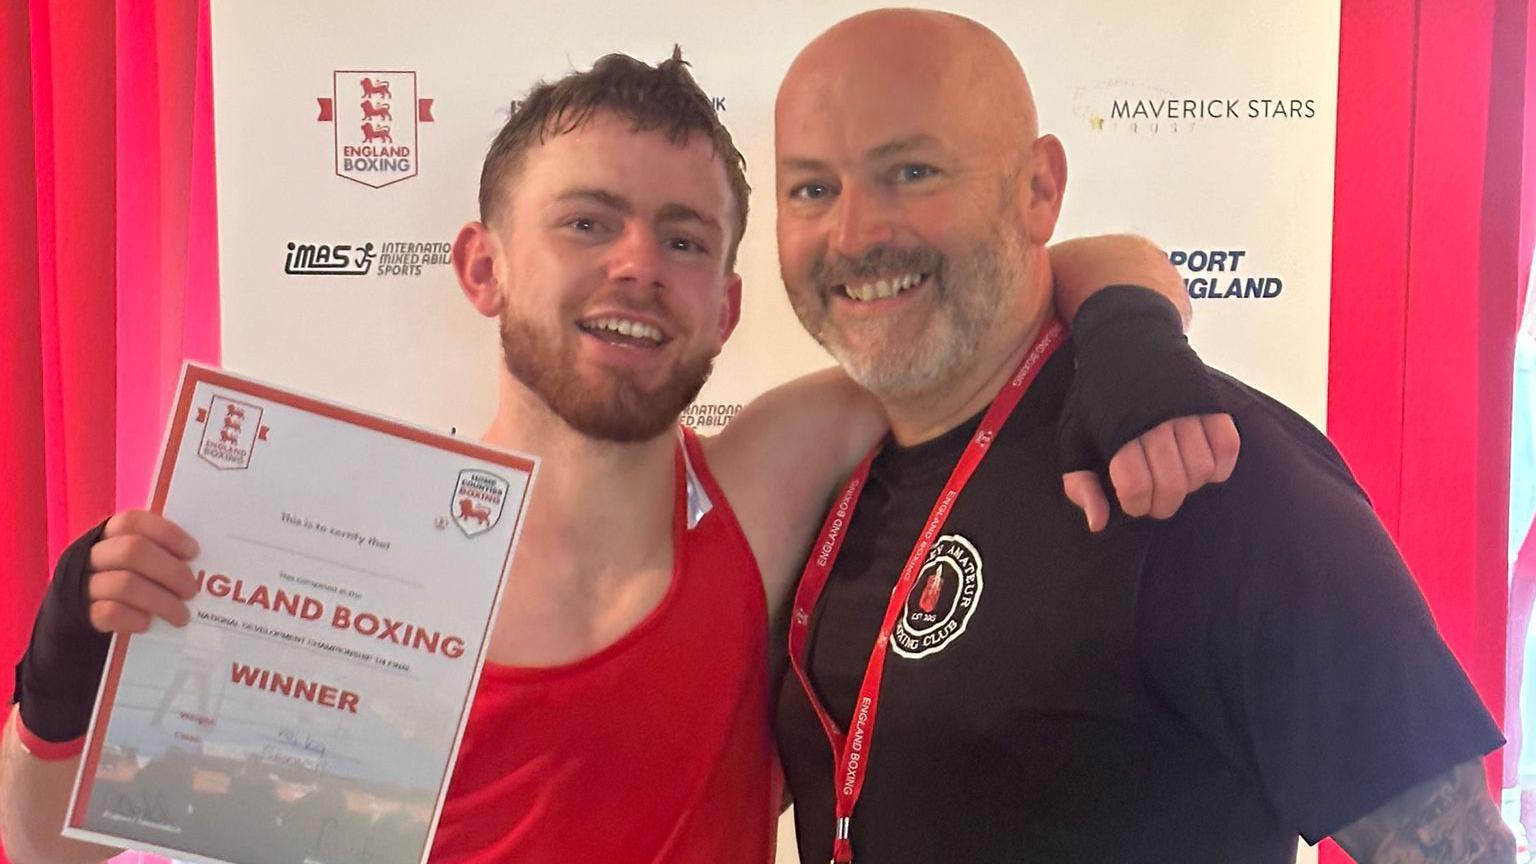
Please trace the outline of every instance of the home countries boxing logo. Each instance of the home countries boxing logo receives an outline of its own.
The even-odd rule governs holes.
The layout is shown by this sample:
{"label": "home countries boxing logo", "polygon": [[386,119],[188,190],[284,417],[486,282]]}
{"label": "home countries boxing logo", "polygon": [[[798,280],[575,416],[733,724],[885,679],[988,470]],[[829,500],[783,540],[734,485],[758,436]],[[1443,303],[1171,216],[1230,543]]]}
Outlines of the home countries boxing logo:
{"label": "home countries boxing logo", "polygon": [[961,535],[942,535],[934,544],[903,606],[891,639],[892,650],[903,658],[918,659],[941,651],[963,634],[979,603],[983,588],[981,556],[971,542]]}
{"label": "home countries boxing logo", "polygon": [[468,538],[488,531],[496,525],[501,516],[510,486],[509,481],[483,470],[467,469],[459,473],[451,506],[450,516]]}
{"label": "home countries boxing logo", "polygon": [[432,121],[432,100],[419,98],[415,71],[368,71],[346,70],[333,72],[333,97],[319,99],[319,121],[332,123],[334,133],[335,165],[337,175],[374,188],[380,188],[417,176],[419,168],[419,124]]}

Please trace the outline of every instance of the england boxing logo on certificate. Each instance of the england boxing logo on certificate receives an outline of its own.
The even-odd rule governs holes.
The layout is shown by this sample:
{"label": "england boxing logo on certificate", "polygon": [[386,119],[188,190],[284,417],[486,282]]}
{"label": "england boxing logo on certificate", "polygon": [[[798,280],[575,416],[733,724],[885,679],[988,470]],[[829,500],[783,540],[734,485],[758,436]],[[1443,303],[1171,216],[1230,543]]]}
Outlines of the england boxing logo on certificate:
{"label": "england boxing logo on certificate", "polygon": [[212,397],[209,407],[197,411],[197,421],[203,424],[204,428],[197,452],[202,459],[217,468],[239,470],[248,468],[256,442],[267,438],[268,428],[261,425],[262,407],[216,395]]}

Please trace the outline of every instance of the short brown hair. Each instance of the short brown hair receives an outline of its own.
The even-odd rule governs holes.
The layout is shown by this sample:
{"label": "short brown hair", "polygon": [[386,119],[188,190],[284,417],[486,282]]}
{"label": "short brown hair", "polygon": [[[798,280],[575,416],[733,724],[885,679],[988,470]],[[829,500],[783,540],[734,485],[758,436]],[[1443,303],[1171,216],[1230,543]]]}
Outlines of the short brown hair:
{"label": "short brown hair", "polygon": [[728,270],[733,269],[737,251],[745,229],[750,188],[745,177],[745,160],[716,114],[711,101],[694,81],[678,45],[670,58],[653,67],[622,53],[603,55],[588,72],[573,72],[553,83],[540,82],[524,98],[493,141],[483,163],[479,192],[480,221],[488,224],[501,207],[503,186],[520,170],[524,156],[533,145],[580,128],[597,110],[609,111],[633,123],[633,132],[660,130],[671,143],[684,146],[693,133],[707,134],[724,165],[737,211],[734,237],[729,238],[725,263]]}

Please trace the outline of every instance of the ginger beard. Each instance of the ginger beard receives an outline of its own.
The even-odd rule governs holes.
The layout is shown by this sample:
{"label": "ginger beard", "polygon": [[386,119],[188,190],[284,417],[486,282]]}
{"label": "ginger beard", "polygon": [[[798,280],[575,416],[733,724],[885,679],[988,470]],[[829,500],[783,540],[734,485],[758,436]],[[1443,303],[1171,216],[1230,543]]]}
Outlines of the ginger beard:
{"label": "ginger beard", "polygon": [[[1016,314],[1014,286],[1028,277],[1022,265],[1025,257],[1018,220],[1004,215],[998,228],[968,253],[951,259],[930,246],[900,247],[878,246],[856,259],[832,255],[817,260],[797,288],[789,273],[782,273],[793,308],[806,331],[837,360],[852,379],[878,396],[904,396],[929,392],[953,379],[975,356],[982,339],[996,317]],[[926,273],[927,310],[908,307],[883,316],[833,316],[833,296],[842,285],[900,273]],[[911,315],[928,315],[919,338],[912,339],[905,319]],[[844,297],[838,302],[857,302]]]}
{"label": "ginger beard", "polygon": [[562,341],[529,318],[513,313],[509,305],[501,311],[500,328],[504,359],[508,371],[540,399],[571,428],[587,437],[618,443],[632,443],[648,440],[671,429],[684,409],[694,400],[711,372],[713,356],[702,354],[678,358],[662,386],[648,390],[642,387],[631,370],[608,368],[600,377],[582,375],[576,359],[578,335]]}

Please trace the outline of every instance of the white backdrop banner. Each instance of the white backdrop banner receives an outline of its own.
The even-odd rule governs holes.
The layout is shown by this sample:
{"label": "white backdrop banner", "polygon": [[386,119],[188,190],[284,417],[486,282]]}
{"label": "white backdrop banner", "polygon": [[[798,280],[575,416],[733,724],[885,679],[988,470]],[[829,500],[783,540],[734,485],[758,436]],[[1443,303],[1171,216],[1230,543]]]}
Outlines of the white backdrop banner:
{"label": "white backdrop banner", "polygon": [[[778,82],[797,50],[831,23],[873,4],[803,0],[732,5],[698,0],[571,0],[556,7],[474,0],[443,4],[375,2],[361,15],[354,4],[274,0],[262,3],[215,2],[213,36],[224,358],[235,369],[424,424],[478,434],[493,412],[498,348],[492,323],[478,317],[458,293],[447,249],[460,224],[475,217],[478,174],[485,150],[515,100],[540,78],[552,79],[614,50],[657,62],[679,42],[748,160],[752,218],[738,264],[746,284],[744,318],[691,416],[705,429],[771,385],[830,362],[798,327],[777,276],[773,223],[771,108]],[[1071,175],[1060,236],[1132,229],[1161,243],[1186,276],[1196,312],[1192,337],[1205,359],[1272,393],[1320,425],[1324,421],[1339,0],[1301,4],[1238,4],[1209,0],[1154,4],[1093,0],[1070,5],[992,1],[948,5],[991,26],[1016,49],[1033,81],[1044,129],[1064,139]]]}
{"label": "white backdrop banner", "polygon": [[[514,101],[539,79],[553,79],[616,50],[655,63],[679,43],[748,161],[752,218],[737,266],[745,281],[744,318],[688,418],[707,432],[765,388],[831,362],[797,325],[778,279],[774,235],[771,108],[778,83],[796,52],[829,24],[877,4],[837,1],[571,0],[558,4],[372,2],[366,5],[308,0],[215,1],[213,39],[224,359],[233,369],[423,424],[477,436],[494,413],[499,349],[493,326],[462,299],[449,264],[449,245],[461,223],[474,218],[480,161]],[[957,0],[943,8],[982,20],[1013,46],[1031,77],[1043,128],[1065,141],[1071,175],[1059,236],[1130,230],[1161,243],[1185,275],[1196,314],[1191,338],[1206,360],[1269,392],[1321,426],[1325,416],[1340,0],[1279,4],[1230,3],[1223,0],[1024,2]]]}

